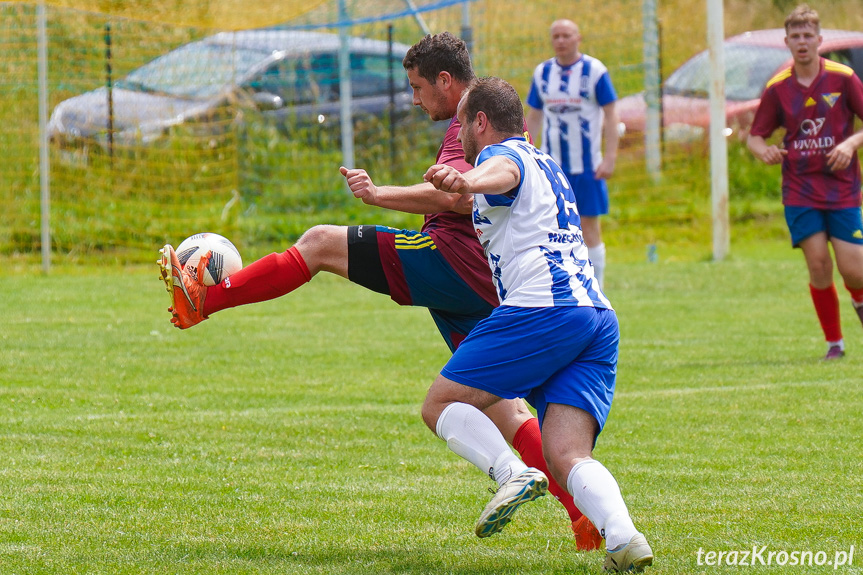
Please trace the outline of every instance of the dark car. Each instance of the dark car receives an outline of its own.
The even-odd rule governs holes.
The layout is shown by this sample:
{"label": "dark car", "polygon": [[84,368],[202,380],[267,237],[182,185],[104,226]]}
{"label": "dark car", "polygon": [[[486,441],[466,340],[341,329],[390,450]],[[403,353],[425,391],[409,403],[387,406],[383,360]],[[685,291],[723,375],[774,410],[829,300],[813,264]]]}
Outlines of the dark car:
{"label": "dark car", "polygon": [[[135,70],[116,82],[110,91],[104,87],[67,99],[55,107],[48,124],[49,139],[65,150],[85,150],[93,144],[106,148],[109,144],[120,146],[148,145],[164,137],[173,127],[181,126],[197,135],[210,135],[227,132],[245,107],[259,110],[262,117],[284,129],[297,123],[312,124],[331,123],[340,116],[339,35],[314,32],[260,29],[221,33],[183,45]],[[409,46],[379,40],[351,37],[349,43],[353,114],[384,116],[393,106],[396,114],[407,114],[412,109],[412,92],[400,64]]]}
{"label": "dark car", "polygon": [[[726,74],[726,135],[736,134],[741,138],[746,138],[767,81],[778,72],[792,64],[791,54],[784,42],[785,29],[770,29],[749,32],[726,39],[724,43]],[[709,126],[709,97],[710,67],[708,51],[704,50],[690,59],[670,75],[662,86],[662,121],[667,139],[690,139],[702,136]],[[863,33],[825,29],[821,32],[823,39],[819,52],[822,56],[850,66],[860,76],[863,71]],[[616,106],[623,134],[642,133],[645,129],[646,107],[643,92],[619,99]]]}

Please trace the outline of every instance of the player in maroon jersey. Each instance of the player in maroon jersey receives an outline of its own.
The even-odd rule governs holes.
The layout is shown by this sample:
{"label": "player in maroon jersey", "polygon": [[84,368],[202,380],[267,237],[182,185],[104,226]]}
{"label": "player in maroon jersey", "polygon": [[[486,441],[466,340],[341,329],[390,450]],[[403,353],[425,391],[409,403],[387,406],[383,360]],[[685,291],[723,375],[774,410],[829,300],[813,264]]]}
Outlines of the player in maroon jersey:
{"label": "player in maroon jersey", "polygon": [[[833,262],[828,244],[832,245],[838,270],[850,295],[855,311],[863,323],[863,218],[861,214],[861,172],[857,152],[863,143],[863,130],[854,133],[854,117],[863,118],[863,83],[848,66],[819,57],[818,49],[822,41],[818,14],[805,4],[794,9],[785,21],[786,43],[792,54],[793,65],[775,76],[768,82],[747,141],[748,147],[757,158],[769,165],[782,164],[782,199],[793,246],[802,249],[809,272],[811,297],[828,345],[827,360],[844,357],[845,349],[840,323],[839,298],[833,279]],[[766,139],[779,127],[785,128],[782,146],[768,145]]]}
{"label": "player in maroon jersey", "polygon": [[[172,298],[172,323],[181,330],[194,326],[222,309],[278,298],[302,286],[321,270],[336,274],[366,288],[390,296],[397,304],[427,307],[450,350],[454,350],[478,322],[488,316],[499,303],[488,264],[471,223],[472,197],[442,193],[426,182],[412,186],[376,186],[364,170],[340,168],[355,196],[367,204],[426,216],[421,231],[400,230],[384,226],[346,226],[320,225],[310,228],[290,250],[265,256],[214,286],[206,287],[181,266],[170,244],[161,249],[161,272]],[[435,161],[463,171],[470,169],[457,136],[460,125],[454,118],[461,95],[475,78],[466,44],[448,32],[427,36],[409,49],[403,64],[414,93],[414,104],[421,107],[433,121],[452,119]],[[485,412],[528,466],[538,468],[550,477],[543,453],[538,422],[521,399],[501,401]],[[552,481],[548,490],[561,501],[568,513],[579,550],[598,549],[602,539],[592,524],[582,515],[567,492]]]}

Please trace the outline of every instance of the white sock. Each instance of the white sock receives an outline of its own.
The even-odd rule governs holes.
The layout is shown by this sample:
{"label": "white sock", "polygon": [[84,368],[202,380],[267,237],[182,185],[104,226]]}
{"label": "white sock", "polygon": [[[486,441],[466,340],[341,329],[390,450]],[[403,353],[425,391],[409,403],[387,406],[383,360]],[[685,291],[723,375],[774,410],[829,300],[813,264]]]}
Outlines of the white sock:
{"label": "white sock", "polygon": [[503,436],[491,420],[477,408],[463,403],[452,403],[443,410],[436,425],[436,434],[444,440],[452,451],[473,464],[501,485],[528,467],[515,456]]}
{"label": "white sock", "polygon": [[606,549],[612,550],[627,543],[637,533],[616,481],[609,471],[600,462],[591,459],[579,463],[573,467],[567,480],[567,488],[572,495],[577,506],[590,520],[606,539]]}
{"label": "white sock", "polygon": [[834,346],[839,346],[840,350],[844,351],[844,339],[840,339],[840,340],[834,342],[830,341],[827,342],[828,349]]}
{"label": "white sock", "polygon": [[598,245],[593,247],[588,247],[588,255],[594,267],[594,275],[597,281],[600,285],[601,288],[603,284],[604,271],[606,264],[606,247],[604,243]]}

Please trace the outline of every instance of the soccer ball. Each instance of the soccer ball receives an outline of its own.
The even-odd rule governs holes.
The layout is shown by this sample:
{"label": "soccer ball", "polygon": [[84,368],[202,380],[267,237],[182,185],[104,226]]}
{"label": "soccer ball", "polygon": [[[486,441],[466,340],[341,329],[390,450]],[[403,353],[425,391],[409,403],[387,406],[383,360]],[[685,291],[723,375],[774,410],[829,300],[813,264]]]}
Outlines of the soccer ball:
{"label": "soccer ball", "polygon": [[240,270],[243,266],[240,254],[236,247],[226,238],[214,233],[199,233],[191,236],[182,241],[175,251],[182,267],[190,272],[193,277],[197,279],[199,271],[198,266],[201,257],[211,250],[212,255],[206,268],[203,272],[203,285],[211,286],[219,284],[223,279]]}

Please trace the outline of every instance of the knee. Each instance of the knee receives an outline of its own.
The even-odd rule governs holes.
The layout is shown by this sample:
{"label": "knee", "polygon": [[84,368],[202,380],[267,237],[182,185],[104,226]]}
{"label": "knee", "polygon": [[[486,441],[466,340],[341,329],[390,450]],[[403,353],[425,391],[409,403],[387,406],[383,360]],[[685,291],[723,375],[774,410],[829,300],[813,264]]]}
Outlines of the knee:
{"label": "knee", "polygon": [[336,226],[326,225],[317,225],[305,231],[296,243],[295,246],[302,251],[306,251],[311,252],[319,250],[333,241],[334,237],[334,231],[337,229]]}
{"label": "knee", "polygon": [[533,414],[529,411],[524,403],[521,399],[516,399],[512,400],[499,400],[483,410],[484,414],[489,417],[502,434],[508,443],[512,445],[516,435],[524,423],[534,418]]}
{"label": "knee", "polygon": [[817,287],[820,287],[820,284],[828,283],[832,283],[833,271],[832,259],[829,256],[825,257],[813,258],[807,262],[811,280],[811,283]]}
{"label": "knee", "polygon": [[316,225],[305,232],[295,244],[295,248],[299,251],[306,263],[312,275],[322,270],[345,275],[347,266],[347,231],[345,227],[330,225]]}
{"label": "knee", "polygon": [[569,451],[565,452],[561,451],[547,450],[545,442],[543,443],[543,453],[550,472],[552,476],[558,484],[568,490],[567,482],[572,469],[581,462],[592,459],[592,453],[588,451],[580,450]]}
{"label": "knee", "polygon": [[421,414],[424,422],[431,431],[436,434],[437,424],[445,405],[442,405],[429,393],[426,397],[421,409]]}
{"label": "knee", "polygon": [[854,290],[859,289],[863,286],[863,266],[859,265],[853,265],[841,264],[837,260],[837,267],[840,274],[845,285]]}

